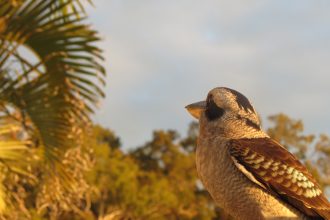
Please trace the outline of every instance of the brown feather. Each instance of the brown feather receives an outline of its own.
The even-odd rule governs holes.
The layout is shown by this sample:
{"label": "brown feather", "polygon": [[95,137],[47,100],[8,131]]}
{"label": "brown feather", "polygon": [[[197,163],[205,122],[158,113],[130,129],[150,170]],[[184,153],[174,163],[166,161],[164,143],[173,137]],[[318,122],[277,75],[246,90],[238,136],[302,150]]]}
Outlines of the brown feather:
{"label": "brown feather", "polygon": [[322,217],[326,219],[330,219],[330,204],[325,197],[316,181],[304,166],[297,158],[278,143],[269,138],[255,138],[251,139],[247,138],[230,140],[230,154],[242,165],[250,172],[254,175],[255,178],[263,184],[266,188],[275,192],[285,201],[293,206],[309,217],[315,218]]}

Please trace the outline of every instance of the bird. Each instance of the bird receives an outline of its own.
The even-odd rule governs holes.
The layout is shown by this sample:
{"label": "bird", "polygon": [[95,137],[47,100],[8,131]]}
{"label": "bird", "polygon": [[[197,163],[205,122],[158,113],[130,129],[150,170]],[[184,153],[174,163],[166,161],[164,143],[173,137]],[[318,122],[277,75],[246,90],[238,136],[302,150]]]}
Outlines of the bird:
{"label": "bird", "polygon": [[216,87],[208,92],[206,100],[187,105],[186,108],[191,115],[199,121],[199,133],[196,150],[196,164],[197,172],[205,188],[210,194],[216,204],[222,208],[235,219],[251,220],[264,219],[330,219],[330,204],[316,180],[302,163],[291,153],[279,143],[271,138],[261,127],[259,116],[252,104],[245,96],[236,90],[225,87]]}

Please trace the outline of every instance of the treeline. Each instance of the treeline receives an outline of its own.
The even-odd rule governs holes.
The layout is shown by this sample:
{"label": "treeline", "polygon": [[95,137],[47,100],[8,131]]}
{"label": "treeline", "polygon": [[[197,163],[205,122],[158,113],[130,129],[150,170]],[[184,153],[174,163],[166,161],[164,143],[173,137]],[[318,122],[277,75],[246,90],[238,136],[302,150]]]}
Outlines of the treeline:
{"label": "treeline", "polygon": [[[85,135],[83,147],[68,150],[66,154],[65,169],[71,176],[73,185],[68,190],[60,176],[53,179],[41,187],[33,181],[17,176],[12,178],[10,184],[14,190],[12,196],[17,198],[15,209],[11,214],[7,214],[4,218],[13,219],[105,219],[109,220],[148,219],[230,219],[223,210],[216,207],[198,179],[195,166],[195,147],[198,134],[198,123],[191,123],[186,135],[182,137],[175,130],[158,130],[153,132],[153,137],[143,145],[128,152],[124,151],[119,138],[113,132],[95,124]],[[273,125],[268,129],[268,133],[301,159],[318,179],[324,191],[330,185],[330,140],[328,136],[323,134],[318,137],[304,134],[302,121],[293,120],[282,113],[269,118]],[[31,164],[31,173],[36,177],[43,167],[35,167]]]}

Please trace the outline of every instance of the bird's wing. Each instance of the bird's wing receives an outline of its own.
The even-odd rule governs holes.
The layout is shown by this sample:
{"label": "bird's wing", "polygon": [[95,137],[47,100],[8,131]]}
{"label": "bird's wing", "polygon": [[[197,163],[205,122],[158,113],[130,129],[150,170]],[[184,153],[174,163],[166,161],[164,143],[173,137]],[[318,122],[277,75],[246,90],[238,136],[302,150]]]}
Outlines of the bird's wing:
{"label": "bird's wing", "polygon": [[265,188],[276,193],[285,201],[295,207],[308,216],[315,217],[321,216],[326,219],[330,219],[330,204],[323,194],[316,181],[304,166],[294,156],[278,143],[269,138],[256,138],[252,139],[244,138],[242,139],[236,139],[229,142],[230,153],[236,164],[238,163],[245,168],[249,172],[244,172],[245,175],[250,174]]}

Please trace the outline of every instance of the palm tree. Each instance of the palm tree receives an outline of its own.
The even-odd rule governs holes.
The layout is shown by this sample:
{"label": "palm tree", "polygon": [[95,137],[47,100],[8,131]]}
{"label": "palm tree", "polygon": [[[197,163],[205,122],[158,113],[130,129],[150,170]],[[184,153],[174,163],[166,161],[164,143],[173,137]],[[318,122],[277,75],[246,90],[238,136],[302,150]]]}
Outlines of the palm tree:
{"label": "palm tree", "polygon": [[[103,95],[102,88],[104,84],[105,71],[100,62],[102,58],[100,49],[93,44],[100,39],[96,32],[82,22],[84,18],[78,11],[83,7],[79,1],[61,0],[7,0],[0,3],[0,212],[3,213],[15,200],[14,192],[17,188],[8,186],[8,179],[23,176],[29,181],[35,182],[52,177],[60,178],[66,187],[72,188],[72,177],[67,171],[63,164],[65,151],[79,145],[79,136],[87,126],[89,122],[89,117],[95,105]],[[31,172],[32,160],[36,159],[40,171],[37,175]]]}

